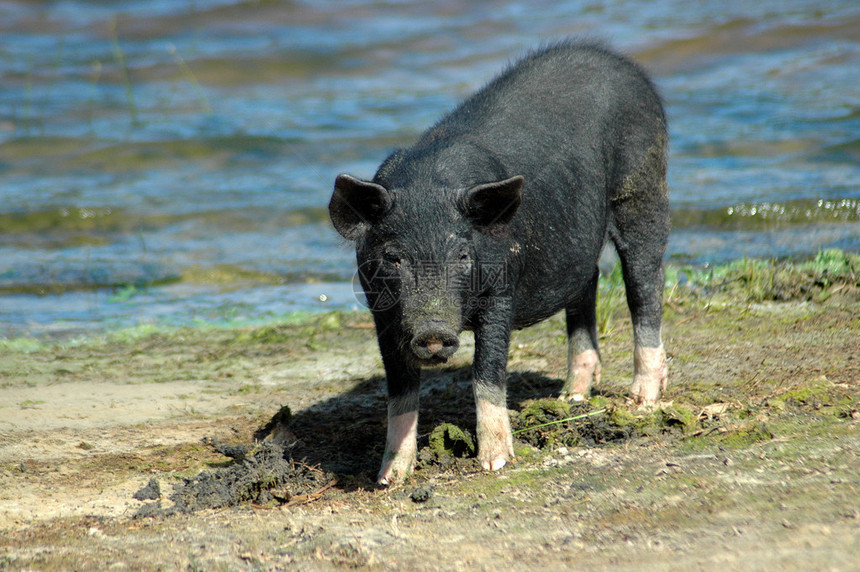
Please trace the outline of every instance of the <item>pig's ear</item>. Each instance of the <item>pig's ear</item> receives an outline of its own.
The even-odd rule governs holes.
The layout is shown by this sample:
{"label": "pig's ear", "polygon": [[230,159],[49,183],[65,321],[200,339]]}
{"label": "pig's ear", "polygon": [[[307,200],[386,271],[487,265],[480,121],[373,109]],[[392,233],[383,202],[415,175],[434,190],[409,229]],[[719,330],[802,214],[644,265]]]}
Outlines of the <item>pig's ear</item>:
{"label": "pig's ear", "polygon": [[393,199],[391,195],[385,188],[378,184],[361,180],[345,174],[337,175],[332,197],[329,204],[329,213],[334,227],[343,237],[349,240],[356,240],[366,228],[381,219],[390,209],[393,203]]}
{"label": "pig's ear", "polygon": [[524,180],[523,176],[515,176],[505,180],[478,185],[466,191],[462,198],[462,209],[464,213],[478,231],[493,234],[501,232],[514,216],[521,202]]}

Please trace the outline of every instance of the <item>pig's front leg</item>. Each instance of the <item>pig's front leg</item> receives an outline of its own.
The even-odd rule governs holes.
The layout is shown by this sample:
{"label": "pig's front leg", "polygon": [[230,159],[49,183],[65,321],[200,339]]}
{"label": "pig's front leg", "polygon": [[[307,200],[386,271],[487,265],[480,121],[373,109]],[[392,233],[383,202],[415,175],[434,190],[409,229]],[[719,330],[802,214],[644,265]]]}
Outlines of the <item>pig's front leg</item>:
{"label": "pig's front leg", "polygon": [[378,484],[387,485],[403,481],[413,470],[416,458],[417,448],[417,437],[418,401],[416,392],[414,406],[410,404],[411,398],[395,398],[389,400],[388,409],[388,422],[385,451],[381,468],[377,478]]}
{"label": "pig's front leg", "polygon": [[392,322],[378,319],[377,324],[378,338],[386,375],[388,395],[388,422],[385,448],[381,467],[377,479],[378,484],[386,485],[402,482],[412,471],[415,465],[417,448],[417,430],[420,378],[420,369],[407,363],[400,352],[397,329],[388,326]]}
{"label": "pig's front leg", "polygon": [[509,313],[499,311],[484,317],[480,326],[475,329],[475,355],[473,369],[473,388],[476,402],[477,416],[478,459],[484,470],[499,470],[514,457],[512,433],[506,403],[506,371],[508,348],[511,328]]}

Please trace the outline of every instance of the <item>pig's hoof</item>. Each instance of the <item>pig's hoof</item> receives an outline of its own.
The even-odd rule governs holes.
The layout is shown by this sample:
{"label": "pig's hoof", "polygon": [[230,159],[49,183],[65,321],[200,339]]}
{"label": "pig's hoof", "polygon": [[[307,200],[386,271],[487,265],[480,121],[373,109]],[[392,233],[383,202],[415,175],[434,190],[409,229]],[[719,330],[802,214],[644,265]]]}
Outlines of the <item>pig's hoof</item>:
{"label": "pig's hoof", "polygon": [[415,463],[415,459],[404,459],[396,456],[391,459],[384,461],[377,478],[377,484],[385,486],[402,483],[412,472]]}
{"label": "pig's hoof", "polygon": [[570,357],[568,378],[558,399],[570,402],[581,402],[587,400],[592,387],[600,382],[601,370],[599,355],[596,350],[590,349]]}
{"label": "pig's hoof", "polygon": [[510,425],[510,419],[507,409],[484,399],[477,399],[477,407],[478,461],[486,471],[496,471],[504,467],[506,463],[514,457],[513,444],[513,438]]}
{"label": "pig's hoof", "polygon": [[503,468],[514,456],[512,437],[509,431],[507,437],[500,436],[490,442],[479,442],[478,460],[485,471],[497,471]]}
{"label": "pig's hoof", "polygon": [[508,461],[508,457],[498,457],[493,459],[487,459],[481,460],[481,465],[484,470],[489,471],[497,471],[501,469],[506,465]]}
{"label": "pig's hoof", "polygon": [[655,398],[651,397],[645,397],[633,395],[633,404],[639,408],[643,410],[648,411],[654,408],[658,402],[659,396]]}
{"label": "pig's hoof", "polygon": [[380,472],[377,478],[377,484],[383,486],[387,486],[402,483],[405,479],[407,475],[403,475],[390,471]]}
{"label": "pig's hoof", "polygon": [[656,348],[636,347],[634,353],[634,380],[630,390],[631,395],[636,404],[647,407],[655,405],[660,398],[661,392],[666,389],[668,373],[665,351],[662,346]]}
{"label": "pig's hoof", "polygon": [[636,405],[647,407],[652,407],[659,401],[661,394],[661,387],[665,387],[665,381],[662,381],[658,378],[649,377],[644,379],[640,376],[636,376],[630,390],[631,396]]}

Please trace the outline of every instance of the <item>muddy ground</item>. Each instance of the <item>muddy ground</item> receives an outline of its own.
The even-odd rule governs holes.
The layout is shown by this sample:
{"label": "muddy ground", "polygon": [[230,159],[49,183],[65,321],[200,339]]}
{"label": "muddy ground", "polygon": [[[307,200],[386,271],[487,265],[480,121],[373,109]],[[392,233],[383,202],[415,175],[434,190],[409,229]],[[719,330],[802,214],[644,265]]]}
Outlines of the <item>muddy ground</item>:
{"label": "muddy ground", "polygon": [[420,463],[415,475],[400,487],[380,488],[373,484],[384,442],[385,412],[382,371],[368,314],[328,314],[297,324],[226,330],[157,330],[144,327],[97,338],[57,343],[8,340],[0,344],[0,570],[290,570],[342,568],[443,570],[519,568],[628,569],[856,570],[860,564],[860,300],[857,282],[823,282],[779,296],[750,296],[733,278],[731,288],[676,286],[667,289],[665,340],[670,359],[670,387],[658,409],[640,412],[625,400],[632,373],[631,327],[622,304],[611,305],[602,342],[604,377],[590,403],[571,408],[555,402],[567,366],[562,317],[516,333],[511,345],[509,405],[517,440],[517,461],[496,474],[481,473],[471,455],[475,419],[469,384],[470,338],[447,368],[426,372],[419,430]]}

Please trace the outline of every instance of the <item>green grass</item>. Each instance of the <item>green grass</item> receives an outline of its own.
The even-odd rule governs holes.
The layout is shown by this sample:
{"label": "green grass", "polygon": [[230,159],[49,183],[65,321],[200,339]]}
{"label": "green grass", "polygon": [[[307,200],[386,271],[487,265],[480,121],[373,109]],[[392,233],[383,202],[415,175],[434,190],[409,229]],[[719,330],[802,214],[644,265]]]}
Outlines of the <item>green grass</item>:
{"label": "green grass", "polygon": [[610,273],[601,273],[598,284],[598,292],[596,310],[598,333],[601,336],[609,335],[613,328],[613,315],[624,305],[625,293],[621,265],[620,261],[616,261]]}
{"label": "green grass", "polygon": [[707,293],[725,293],[753,302],[798,300],[823,301],[836,291],[860,288],[860,255],[836,249],[821,250],[816,256],[808,260],[794,261],[774,259],[744,259],[724,264],[705,267],[670,267],[667,273],[667,285],[684,283],[693,288],[698,288]]}

